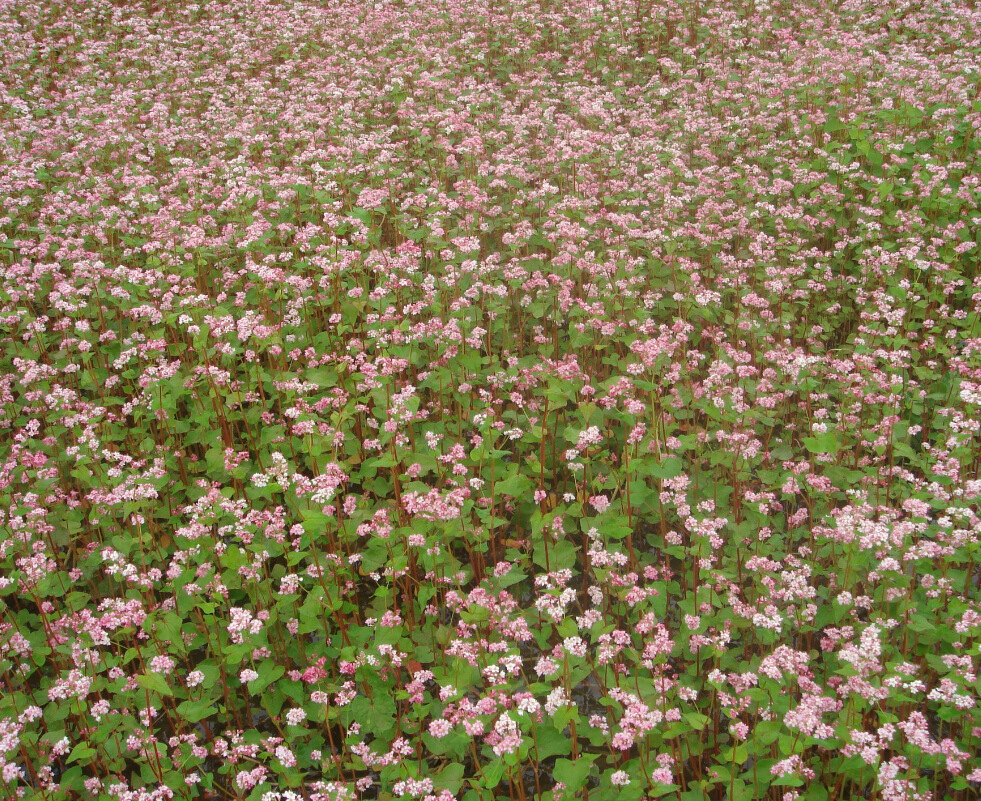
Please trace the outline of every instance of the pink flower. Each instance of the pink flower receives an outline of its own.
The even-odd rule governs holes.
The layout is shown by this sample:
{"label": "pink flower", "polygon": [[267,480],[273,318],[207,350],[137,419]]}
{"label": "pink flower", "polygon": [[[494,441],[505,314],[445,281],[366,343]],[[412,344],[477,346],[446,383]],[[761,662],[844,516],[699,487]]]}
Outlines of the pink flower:
{"label": "pink flower", "polygon": [[630,778],[626,771],[619,770],[610,775],[610,782],[615,786],[622,787],[630,784]]}
{"label": "pink flower", "polygon": [[652,782],[663,784],[673,784],[673,776],[669,767],[660,767],[655,769],[651,773],[651,778]]}
{"label": "pink flower", "polygon": [[159,655],[151,659],[149,668],[151,672],[163,674],[169,674],[174,668],[176,663],[171,657],[164,655]]}
{"label": "pink flower", "polygon": [[600,495],[595,496],[591,496],[589,500],[590,505],[595,509],[597,513],[601,514],[609,508],[610,504],[610,500],[606,496]]}
{"label": "pink flower", "polygon": [[284,746],[277,746],[274,753],[277,760],[285,767],[295,767],[297,763],[296,757],[290,749]]}

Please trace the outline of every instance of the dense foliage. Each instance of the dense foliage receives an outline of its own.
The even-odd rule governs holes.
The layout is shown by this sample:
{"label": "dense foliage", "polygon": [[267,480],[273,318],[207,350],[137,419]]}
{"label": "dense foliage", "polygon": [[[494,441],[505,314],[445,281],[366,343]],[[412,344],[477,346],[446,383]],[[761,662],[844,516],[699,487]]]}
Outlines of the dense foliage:
{"label": "dense foliage", "polygon": [[976,798],[981,777],[978,667],[981,636],[979,164],[981,11],[972,0],[381,0],[178,2],[2,0],[0,21],[0,796],[34,799],[167,799],[561,801]]}

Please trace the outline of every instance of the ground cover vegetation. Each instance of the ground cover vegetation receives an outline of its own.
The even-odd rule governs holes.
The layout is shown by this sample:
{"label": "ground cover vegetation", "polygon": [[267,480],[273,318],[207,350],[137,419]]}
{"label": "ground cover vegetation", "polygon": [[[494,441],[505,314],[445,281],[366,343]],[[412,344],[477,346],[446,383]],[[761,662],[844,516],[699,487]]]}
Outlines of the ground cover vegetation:
{"label": "ground cover vegetation", "polygon": [[523,801],[977,798],[979,745],[981,292],[978,273],[981,11],[973,1],[523,0],[132,2],[2,1],[0,15],[0,793],[4,798]]}

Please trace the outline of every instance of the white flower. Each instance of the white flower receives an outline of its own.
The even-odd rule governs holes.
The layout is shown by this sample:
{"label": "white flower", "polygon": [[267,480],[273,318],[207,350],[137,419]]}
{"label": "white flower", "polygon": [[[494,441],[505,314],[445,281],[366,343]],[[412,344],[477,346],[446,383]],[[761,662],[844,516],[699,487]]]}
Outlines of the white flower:
{"label": "white flower", "polygon": [[495,724],[495,732],[503,737],[514,733],[517,731],[517,723],[511,718],[507,712],[503,712],[500,716]]}

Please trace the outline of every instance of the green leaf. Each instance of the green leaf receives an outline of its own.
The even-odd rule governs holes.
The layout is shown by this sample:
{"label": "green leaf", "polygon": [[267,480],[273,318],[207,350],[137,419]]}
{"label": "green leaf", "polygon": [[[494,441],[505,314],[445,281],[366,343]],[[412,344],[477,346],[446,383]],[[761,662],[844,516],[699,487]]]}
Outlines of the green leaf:
{"label": "green leaf", "polygon": [[809,801],[828,801],[829,797],[829,793],[825,786],[816,782],[812,782],[809,786],[807,791],[803,797]]}
{"label": "green leaf", "polygon": [[659,479],[664,479],[676,477],[682,474],[683,470],[683,465],[681,459],[674,457],[667,457],[658,466],[652,466],[648,468],[648,473],[651,477]]}
{"label": "green leaf", "polygon": [[[727,797],[728,801],[754,801],[754,790],[752,785],[741,779],[734,779],[731,784],[727,792]],[[825,799],[828,797],[825,794]]]}
{"label": "green leaf", "polygon": [[250,693],[255,694],[259,694],[272,683],[284,675],[285,669],[283,665],[275,665],[271,667],[262,666],[256,667],[260,677],[252,681],[248,682],[247,686]]}
{"label": "green leaf", "polygon": [[[546,545],[540,540],[535,543],[534,562],[542,568],[552,571],[574,568],[578,551],[574,543],[567,540],[562,540],[558,542],[550,542],[547,547],[548,552],[546,560]],[[542,537],[550,537],[550,533],[545,532]]]}
{"label": "green leaf", "polygon": [[460,762],[456,762],[448,765],[434,778],[434,787],[447,790],[455,795],[461,787],[465,771],[464,765]]}
{"label": "green leaf", "polygon": [[553,774],[556,780],[565,784],[567,794],[573,794],[585,784],[591,770],[594,761],[599,755],[582,755],[575,762],[563,758],[557,759]]}
{"label": "green leaf", "polygon": [[503,480],[495,483],[494,488],[495,493],[509,495],[516,498],[521,498],[534,488],[534,482],[528,477],[520,473],[516,473]]}
{"label": "green leaf", "polygon": [[571,741],[566,735],[550,726],[542,725],[535,728],[534,738],[538,762],[553,756],[561,756],[568,755],[571,751]]}
{"label": "green leaf", "polygon": [[[751,741],[753,745],[761,749],[765,748],[777,740],[781,731],[781,724],[777,721],[765,721],[760,723],[755,727]],[[762,753],[762,750],[758,750],[757,753]]]}
{"label": "green leaf", "polygon": [[75,761],[88,759],[97,753],[96,749],[92,748],[87,742],[81,742],[74,747],[66,759],[67,763],[71,763]]}
{"label": "green leaf", "polygon": [[700,731],[709,723],[709,716],[695,712],[690,712],[692,713],[687,713],[683,716],[686,722],[691,726],[693,730]]}
{"label": "green leaf", "polygon": [[838,448],[838,442],[834,432],[830,431],[821,434],[815,437],[807,437],[803,439],[803,443],[808,452],[818,454],[832,454],[837,452]]}
{"label": "green leaf", "polygon": [[173,696],[173,692],[163,675],[158,673],[148,673],[135,676],[136,680],[141,687],[164,696]]}
{"label": "green leaf", "polygon": [[321,367],[308,371],[305,377],[307,381],[315,384],[320,387],[331,387],[336,385],[338,376],[337,370],[327,367]]}
{"label": "green leaf", "polygon": [[435,755],[447,755],[459,758],[466,752],[471,740],[467,735],[461,732],[454,731],[443,737],[438,739],[425,732],[422,737],[426,748]]}
{"label": "green leaf", "polygon": [[483,769],[483,776],[486,782],[485,789],[492,789],[496,788],[503,778],[505,770],[504,760],[499,758],[494,760]]}
{"label": "green leaf", "polygon": [[209,698],[197,701],[186,701],[178,705],[177,710],[178,714],[185,720],[192,723],[195,723],[208,717],[216,711],[214,703]]}

